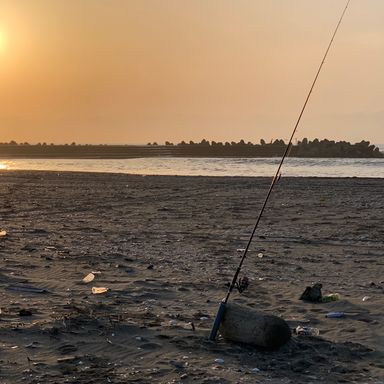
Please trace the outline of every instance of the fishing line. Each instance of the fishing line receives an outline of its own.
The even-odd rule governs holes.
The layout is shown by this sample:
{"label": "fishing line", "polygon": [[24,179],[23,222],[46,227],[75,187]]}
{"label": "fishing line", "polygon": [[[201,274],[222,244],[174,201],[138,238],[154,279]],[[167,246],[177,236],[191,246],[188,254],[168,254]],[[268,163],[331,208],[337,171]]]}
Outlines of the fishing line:
{"label": "fishing line", "polygon": [[346,4],[339,19],[323,57],[311,86],[305,100],[289,140],[272,181],[265,199],[262,206],[246,247],[228,290],[226,297],[222,301],[216,316],[210,335],[210,340],[215,340],[221,321],[225,306],[232,292],[236,285],[240,271],[247,255],[250,246],[263,214],[274,187],[279,179],[281,169],[285,159],[290,151],[293,139],[305,110],[316,83],[334,40],[351,0],[347,0]]}

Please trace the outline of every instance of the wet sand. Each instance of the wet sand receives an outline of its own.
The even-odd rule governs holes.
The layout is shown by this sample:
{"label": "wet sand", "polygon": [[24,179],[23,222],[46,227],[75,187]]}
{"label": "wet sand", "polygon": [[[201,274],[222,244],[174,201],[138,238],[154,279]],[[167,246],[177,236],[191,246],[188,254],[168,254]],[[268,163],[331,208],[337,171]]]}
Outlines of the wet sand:
{"label": "wet sand", "polygon": [[[264,351],[245,345],[230,344],[220,338],[213,344],[207,338],[217,308],[241,256],[237,250],[245,246],[270,181],[264,178],[146,177],[117,174],[104,174],[2,171],[0,175],[0,228],[8,232],[0,238],[0,383],[371,383],[382,383],[384,379],[384,250],[384,179],[342,179],[286,178],[279,181],[241,273],[249,278],[251,286],[243,293],[234,292],[230,300],[285,318],[292,328],[302,324],[320,329],[320,337],[293,336],[292,340],[278,351]],[[306,286],[317,282],[323,283],[323,294],[337,292],[342,299],[334,302],[321,304],[301,302],[298,298]],[[345,311],[346,318],[332,319],[324,317],[330,311]],[[107,287],[109,292],[98,295],[92,294],[91,287]],[[87,284],[81,279],[92,271],[97,272],[93,281]]]}

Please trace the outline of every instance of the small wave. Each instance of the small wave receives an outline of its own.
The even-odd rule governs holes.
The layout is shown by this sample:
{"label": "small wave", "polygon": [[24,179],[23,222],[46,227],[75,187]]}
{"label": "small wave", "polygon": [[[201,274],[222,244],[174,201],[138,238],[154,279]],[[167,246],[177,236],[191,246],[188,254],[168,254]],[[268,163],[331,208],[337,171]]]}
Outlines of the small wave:
{"label": "small wave", "polygon": [[[152,175],[206,176],[247,176],[252,177],[263,176],[272,177],[276,171],[280,158],[182,158],[163,157],[157,158],[113,159],[15,159],[11,161],[0,161],[0,169],[57,171],[58,172],[70,171],[81,172],[97,172]],[[282,167],[282,174],[286,176],[299,177],[361,177],[384,178],[384,159],[360,159],[288,158]]]}

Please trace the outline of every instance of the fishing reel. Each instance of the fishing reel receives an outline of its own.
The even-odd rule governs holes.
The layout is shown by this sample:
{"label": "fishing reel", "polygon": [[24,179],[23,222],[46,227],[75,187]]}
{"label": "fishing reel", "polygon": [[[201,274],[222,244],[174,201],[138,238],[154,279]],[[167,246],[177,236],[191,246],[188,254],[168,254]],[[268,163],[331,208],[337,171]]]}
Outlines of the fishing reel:
{"label": "fishing reel", "polygon": [[[240,294],[244,292],[248,287],[249,285],[249,281],[248,277],[244,276],[240,278],[239,278],[237,282],[235,283],[235,287],[239,292]],[[226,284],[229,288],[231,284],[229,282]]]}

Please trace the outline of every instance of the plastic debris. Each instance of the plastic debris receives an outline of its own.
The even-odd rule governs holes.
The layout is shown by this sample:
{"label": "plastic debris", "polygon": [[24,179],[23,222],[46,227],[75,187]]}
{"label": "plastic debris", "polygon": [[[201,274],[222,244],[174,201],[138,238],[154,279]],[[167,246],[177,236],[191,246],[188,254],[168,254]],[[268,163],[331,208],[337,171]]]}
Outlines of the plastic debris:
{"label": "plastic debris", "polygon": [[263,253],[259,252],[261,253],[257,253],[259,254],[257,255],[259,258],[263,258],[264,254],[263,256]]}
{"label": "plastic debris", "polygon": [[99,294],[106,293],[108,290],[108,288],[104,287],[92,287],[92,293],[95,294]]}
{"label": "plastic debris", "polygon": [[215,363],[220,364],[224,364],[225,360],[224,362],[224,359],[220,358],[216,358],[214,361]]}
{"label": "plastic debris", "polygon": [[95,276],[93,273],[89,273],[89,274],[85,276],[82,280],[84,283],[88,283],[94,280]]}
{"label": "plastic debris", "polygon": [[318,336],[320,333],[319,329],[307,326],[299,326],[294,329],[295,333],[300,336]]}
{"label": "plastic debris", "polygon": [[178,328],[188,330],[188,331],[195,330],[195,327],[193,323],[180,321],[173,319],[172,320],[161,322],[160,325],[165,328]]}
{"label": "plastic debris", "polygon": [[260,372],[260,369],[258,368],[253,368],[252,370],[251,368],[251,373],[256,373]]}
{"label": "plastic debris", "polygon": [[71,362],[75,360],[76,360],[76,356],[64,356],[66,357],[58,358],[57,357],[57,362],[60,363],[66,363]]}
{"label": "plastic debris", "polygon": [[325,295],[321,298],[321,302],[325,303],[329,302],[336,301],[340,300],[340,295],[337,293],[333,293]]}
{"label": "plastic debris", "polygon": [[322,300],[322,291],[321,293],[322,284],[318,283],[317,283],[312,286],[313,287],[308,286],[304,291],[300,297],[300,300],[312,302],[321,302]]}
{"label": "plastic debris", "polygon": [[7,235],[7,232],[5,230],[1,230],[0,233],[0,237],[3,237]]}
{"label": "plastic debris", "polygon": [[367,301],[372,297],[368,296],[364,296],[362,299],[363,302]]}
{"label": "plastic debris", "polygon": [[326,314],[326,317],[329,318],[342,318],[346,316],[347,315],[343,312],[330,312]]}

